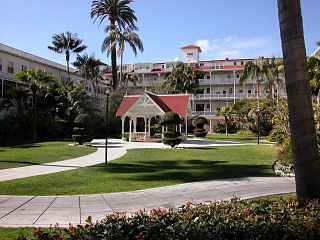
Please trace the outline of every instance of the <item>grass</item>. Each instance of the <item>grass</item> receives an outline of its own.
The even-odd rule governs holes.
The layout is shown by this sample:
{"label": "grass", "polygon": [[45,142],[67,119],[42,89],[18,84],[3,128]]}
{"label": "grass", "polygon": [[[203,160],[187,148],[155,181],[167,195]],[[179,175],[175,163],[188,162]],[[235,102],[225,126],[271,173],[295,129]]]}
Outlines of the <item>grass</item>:
{"label": "grass", "polygon": [[44,142],[24,144],[19,144],[7,146],[0,146],[0,169],[5,169],[10,168],[21,167],[31,165],[37,165],[39,164],[65,160],[82,156],[95,152],[98,148],[90,147],[73,147],[68,145],[71,141],[55,141],[51,142]]}
{"label": "grass", "polygon": [[101,164],[89,167],[58,173],[2,182],[0,182],[0,194],[25,195],[53,195],[76,194],[91,194],[116,192],[137,190],[183,183],[216,179],[254,177],[266,177],[275,176],[271,167],[275,158],[275,149],[270,146],[264,146],[249,145],[245,146],[235,146],[202,148],[180,149],[130,149],[126,155],[105,165]]}
{"label": "grass", "polygon": [[[208,134],[205,138],[206,140],[225,141],[230,141],[244,143],[257,143],[257,136],[253,135],[245,135],[229,134],[227,139],[226,137],[226,134]],[[266,137],[264,136],[260,136],[260,141],[261,143],[265,143],[266,139]]]}
{"label": "grass", "polygon": [[34,228],[0,228],[0,239],[3,240],[10,240],[15,239],[20,236],[21,231],[24,235],[24,236],[29,238],[33,236],[32,233],[34,230]]}
{"label": "grass", "polygon": [[283,200],[296,199],[296,194],[294,193],[290,193],[288,194],[278,194],[266,196],[254,198],[248,199],[250,201],[274,201]]}

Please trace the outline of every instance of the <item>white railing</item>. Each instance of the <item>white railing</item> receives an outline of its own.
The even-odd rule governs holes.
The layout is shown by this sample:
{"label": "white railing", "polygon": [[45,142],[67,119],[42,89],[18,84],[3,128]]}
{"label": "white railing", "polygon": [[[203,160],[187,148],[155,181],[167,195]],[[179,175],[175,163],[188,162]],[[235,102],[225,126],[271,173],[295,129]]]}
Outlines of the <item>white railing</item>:
{"label": "white railing", "polygon": [[254,93],[235,93],[237,94],[231,93],[227,93],[229,94],[198,94],[194,95],[194,99],[197,100],[208,100],[212,99],[217,100],[230,99],[237,98],[235,99],[243,98],[247,98],[256,97],[256,94]]}
{"label": "white railing", "polygon": [[[211,85],[220,84],[234,84],[234,79],[232,78],[212,78],[210,79],[198,79],[199,83],[199,85],[208,85],[213,84]],[[246,84],[252,84],[255,82],[251,79],[248,79]],[[237,78],[235,82],[235,84],[239,84],[239,78]]]}
{"label": "white railing", "polygon": [[213,116],[218,112],[214,111],[192,111],[192,115],[203,116]]}

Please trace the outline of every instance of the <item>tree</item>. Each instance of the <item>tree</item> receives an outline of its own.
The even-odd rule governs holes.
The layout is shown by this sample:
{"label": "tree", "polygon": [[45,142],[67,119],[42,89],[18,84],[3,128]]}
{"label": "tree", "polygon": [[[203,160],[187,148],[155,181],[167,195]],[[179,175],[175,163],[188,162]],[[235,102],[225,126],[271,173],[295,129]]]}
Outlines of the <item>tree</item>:
{"label": "tree", "polygon": [[161,126],[166,127],[167,131],[163,133],[164,137],[163,140],[162,140],[165,145],[168,145],[172,147],[172,148],[180,144],[182,140],[180,137],[181,137],[181,133],[177,131],[176,130],[177,125],[181,124],[182,122],[181,118],[180,117],[177,113],[173,112],[166,112],[161,118],[159,124]]}
{"label": "tree", "polygon": [[56,34],[51,38],[53,38],[52,45],[54,46],[48,46],[49,49],[59,54],[64,53],[66,57],[67,66],[68,78],[68,85],[70,82],[70,66],[69,68],[70,55],[73,53],[79,53],[86,49],[88,47],[84,45],[81,45],[83,40],[78,39],[77,34],[72,33],[68,31],[65,33]]}
{"label": "tree", "polygon": [[293,157],[295,162],[295,174],[297,199],[320,198],[320,161],[316,139],[315,124],[314,120],[307,68],[306,53],[305,47],[301,11],[300,0],[278,0],[278,13],[281,37],[286,80],[287,97],[288,101],[291,136]]}
{"label": "tree", "polygon": [[123,57],[123,53],[125,49],[125,45],[128,44],[131,48],[135,56],[137,56],[137,47],[142,53],[143,51],[143,44],[137,33],[132,32],[135,28],[130,27],[126,27],[123,31],[117,28],[110,30],[110,26],[105,27],[105,31],[108,35],[104,40],[102,46],[102,52],[108,51],[107,52],[107,57],[112,51],[112,49],[117,47],[118,46],[117,54],[120,58],[120,70],[119,81],[121,84],[123,74],[122,73]]}
{"label": "tree", "polygon": [[312,56],[313,57],[308,58],[308,61],[307,61],[309,73],[311,90],[312,95],[317,96],[317,104],[320,104],[320,59],[317,58]]}
{"label": "tree", "polygon": [[176,65],[178,66],[173,67],[172,71],[165,74],[165,80],[164,85],[174,93],[184,93],[187,91],[191,93],[196,93],[199,84],[198,79],[199,79],[203,78],[204,74],[202,70],[197,69],[193,69],[190,65],[191,64],[180,63]]}
{"label": "tree", "polygon": [[205,137],[207,135],[207,131],[204,129],[204,125],[208,124],[209,123],[207,119],[203,117],[197,117],[195,120],[195,126],[194,133],[195,137]]}
{"label": "tree", "polygon": [[224,117],[225,123],[226,134],[226,138],[228,138],[228,125],[234,115],[234,114],[233,110],[231,106],[226,106],[228,107],[224,107],[215,115]]}
{"label": "tree", "polygon": [[[134,13],[136,13],[128,6],[133,0],[93,0],[91,7],[91,18],[94,18],[94,23],[98,18],[100,21],[100,25],[107,17],[109,21],[108,29],[115,32],[116,28],[120,29],[124,29],[129,26],[132,29],[137,29],[135,23],[137,19]],[[114,48],[110,48],[111,52],[112,79],[112,84],[114,89],[118,88],[117,87],[117,73],[116,50],[116,46],[112,47]],[[112,37],[114,41],[114,36],[112,36]]]}
{"label": "tree", "polygon": [[36,102],[37,94],[38,90],[42,87],[42,84],[51,82],[55,79],[53,75],[49,74],[47,74],[44,70],[40,70],[33,68],[26,71],[28,72],[22,71],[17,73],[14,77],[14,78],[19,80],[20,81],[29,85],[30,90],[32,94],[32,104],[33,132],[33,141],[37,141],[37,100]]}
{"label": "tree", "polygon": [[77,55],[76,61],[72,63],[77,69],[78,72],[80,73],[87,83],[88,80],[90,80],[92,84],[94,93],[94,98],[97,99],[97,95],[98,93],[97,88],[99,83],[101,79],[101,74],[99,66],[103,63],[98,59],[95,59],[94,55],[88,56],[87,52],[83,55]]}
{"label": "tree", "polygon": [[119,79],[122,79],[122,83],[121,84],[126,87],[128,87],[129,83],[131,83],[134,88],[138,85],[137,84],[141,82],[142,80],[140,75],[138,74],[133,74],[129,73],[125,72],[127,73],[122,74],[122,78]]}

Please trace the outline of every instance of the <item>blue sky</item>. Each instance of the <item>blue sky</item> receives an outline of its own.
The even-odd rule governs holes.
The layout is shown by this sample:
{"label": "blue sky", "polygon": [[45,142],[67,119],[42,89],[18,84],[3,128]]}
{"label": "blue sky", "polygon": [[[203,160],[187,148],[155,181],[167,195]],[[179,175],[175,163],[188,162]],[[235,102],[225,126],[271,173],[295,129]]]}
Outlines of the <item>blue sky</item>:
{"label": "blue sky", "polygon": [[[135,0],[131,6],[135,11],[138,18],[139,35],[144,44],[145,51],[134,57],[130,49],[126,48],[124,59],[124,63],[151,62],[159,62],[182,59],[180,47],[192,44],[200,46],[203,52],[200,56],[200,60],[208,60],[230,58],[254,58],[260,56],[270,57],[274,56],[282,56],[277,13],[277,0],[197,0]],[[88,45],[87,54],[95,53],[96,57],[109,64],[111,60],[99,49],[104,38],[103,25],[94,24],[90,16],[91,0],[1,0],[1,13],[0,18],[1,26],[0,42],[25,51],[60,63],[65,64],[65,57],[48,50],[47,46],[51,44],[53,34],[69,31],[77,33],[79,38],[84,39],[84,44]],[[315,43],[320,40],[319,18],[320,0],[301,0],[307,54],[311,54],[317,47]],[[76,59],[74,54],[72,60]]]}

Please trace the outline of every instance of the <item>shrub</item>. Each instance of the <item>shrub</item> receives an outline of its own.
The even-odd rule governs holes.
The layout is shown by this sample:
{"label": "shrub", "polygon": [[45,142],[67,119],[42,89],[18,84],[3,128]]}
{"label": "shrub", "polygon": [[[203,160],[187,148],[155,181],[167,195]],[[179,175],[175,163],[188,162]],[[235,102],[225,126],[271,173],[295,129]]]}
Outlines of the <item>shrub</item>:
{"label": "shrub", "polygon": [[74,135],[73,133],[72,137],[79,145],[83,145],[86,142],[91,142],[93,139],[93,132],[92,123],[89,115],[87,114],[79,114],[76,118],[74,122],[75,126],[73,129]]}
{"label": "shrub", "polygon": [[194,128],[194,133],[195,137],[205,137],[207,134],[206,130],[201,128],[196,128],[195,130]]}
{"label": "shrub", "polygon": [[208,120],[206,118],[202,117],[199,117],[195,119],[195,122],[196,128],[203,128],[204,126],[204,125],[208,124]]}
{"label": "shrub", "polygon": [[117,213],[106,216],[106,218],[99,222],[93,223],[90,216],[87,220],[87,224],[83,226],[80,225],[75,227],[71,225],[63,231],[57,226],[51,227],[49,231],[45,231],[38,227],[34,232],[34,239],[50,239],[54,240],[63,239],[143,239],[155,240],[162,239],[170,240],[177,239],[200,240],[245,239],[262,239],[266,240],[277,239],[306,239],[311,240],[320,238],[320,207],[317,201],[311,201],[300,203],[293,199],[273,201],[267,200],[261,201],[257,200],[248,202],[246,201],[240,201],[231,203],[227,202],[214,202],[209,205],[195,204],[189,203],[182,207],[181,211],[154,209],[149,212],[142,211],[135,213],[132,217],[128,217],[123,213]]}
{"label": "shrub", "polygon": [[240,129],[242,130],[237,130],[236,134],[237,133],[239,135],[256,135],[254,133],[247,129]]}
{"label": "shrub", "polygon": [[129,141],[129,135],[130,134],[126,133],[122,135],[122,137],[125,141]]}
{"label": "shrub", "polygon": [[173,112],[166,112],[161,118],[159,122],[160,126],[165,126],[169,129],[168,130],[167,132],[164,132],[164,137],[162,140],[163,143],[172,147],[172,148],[180,144],[182,140],[180,137],[181,135],[181,133],[175,131],[175,126],[182,123],[182,121],[180,117],[177,113]]}

